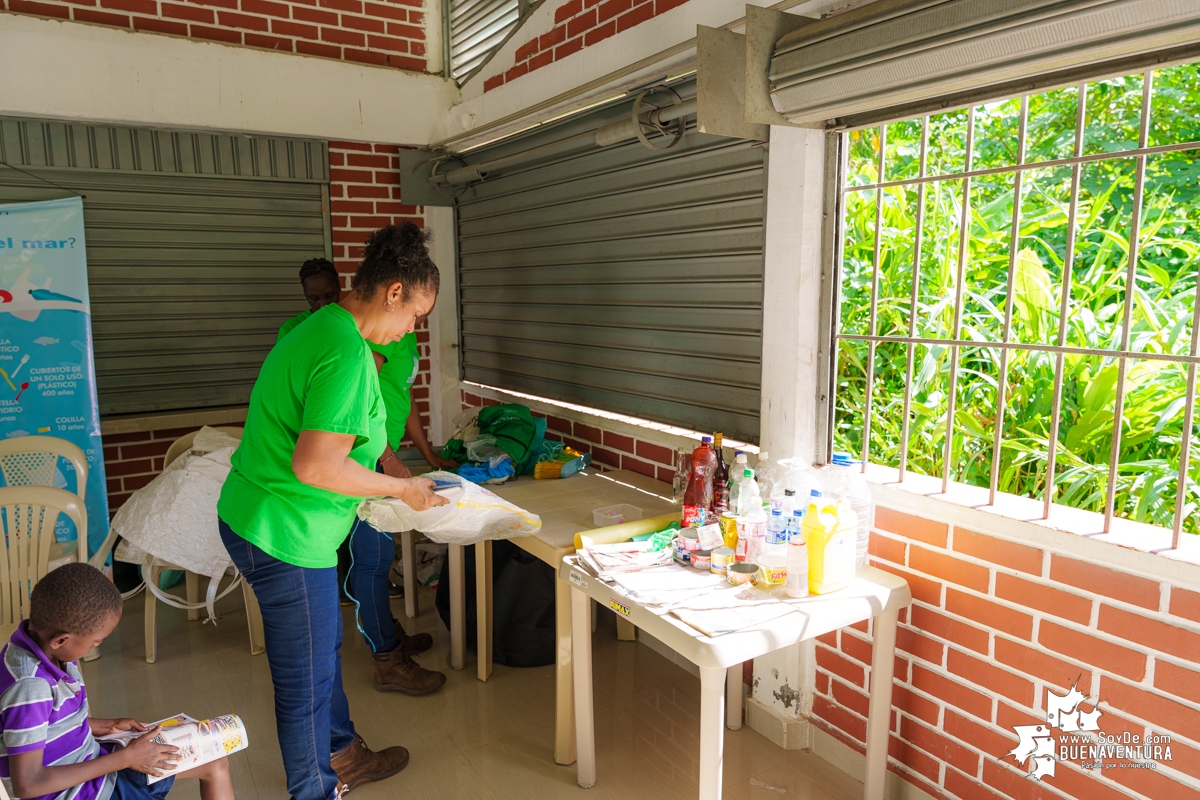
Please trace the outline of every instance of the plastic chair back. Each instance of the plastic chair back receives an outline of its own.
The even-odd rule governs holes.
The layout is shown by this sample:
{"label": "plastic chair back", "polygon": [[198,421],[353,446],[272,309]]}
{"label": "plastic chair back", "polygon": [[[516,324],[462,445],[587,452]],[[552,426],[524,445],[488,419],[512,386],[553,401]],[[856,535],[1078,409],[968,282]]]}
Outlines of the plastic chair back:
{"label": "plastic chair back", "polygon": [[[185,453],[192,447],[195,437],[199,430],[181,436],[171,444],[164,458],[164,469]],[[213,429],[230,435],[240,439],[243,432],[243,427],[219,426],[214,426]]]}
{"label": "plastic chair back", "polygon": [[76,472],[79,498],[85,499],[88,473],[88,463],[82,450],[71,442],[56,437],[42,436],[23,436],[0,440],[0,473],[8,487],[33,486],[53,487],[59,456],[71,463]]}
{"label": "plastic chair back", "polygon": [[73,493],[50,487],[26,486],[0,488],[0,516],[7,546],[0,550],[0,625],[15,623],[28,617],[30,594],[34,586],[48,571],[51,546],[55,542],[54,528],[60,513],[70,518],[78,531],[86,531],[86,511],[82,499]]}

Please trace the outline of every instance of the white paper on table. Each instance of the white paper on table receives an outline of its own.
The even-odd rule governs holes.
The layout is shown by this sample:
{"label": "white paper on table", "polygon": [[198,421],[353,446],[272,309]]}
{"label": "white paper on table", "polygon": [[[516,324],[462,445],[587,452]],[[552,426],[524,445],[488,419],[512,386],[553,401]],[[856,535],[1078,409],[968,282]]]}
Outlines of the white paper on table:
{"label": "white paper on table", "polygon": [[680,608],[673,609],[669,612],[686,624],[710,637],[714,637],[755,626],[794,612],[792,607],[782,603],[773,603],[746,607],[699,610]]}
{"label": "white paper on table", "polygon": [[640,603],[652,606],[671,605],[711,591],[724,581],[720,575],[674,565],[611,576],[612,582],[624,590]]}

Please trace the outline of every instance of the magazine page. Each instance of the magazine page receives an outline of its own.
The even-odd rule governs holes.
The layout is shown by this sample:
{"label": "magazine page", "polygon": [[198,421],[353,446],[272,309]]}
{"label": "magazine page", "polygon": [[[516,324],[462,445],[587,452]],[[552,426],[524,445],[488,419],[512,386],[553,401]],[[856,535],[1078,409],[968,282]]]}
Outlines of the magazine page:
{"label": "magazine page", "polygon": [[[180,750],[178,764],[160,776],[147,776],[147,783],[152,784],[167,777],[213,761],[246,748],[248,744],[248,737],[244,725],[238,716],[230,714],[199,721],[182,714],[151,724],[162,724],[162,729],[154,741],[176,747]],[[113,743],[124,746],[144,733],[130,731],[101,737],[97,741]]]}

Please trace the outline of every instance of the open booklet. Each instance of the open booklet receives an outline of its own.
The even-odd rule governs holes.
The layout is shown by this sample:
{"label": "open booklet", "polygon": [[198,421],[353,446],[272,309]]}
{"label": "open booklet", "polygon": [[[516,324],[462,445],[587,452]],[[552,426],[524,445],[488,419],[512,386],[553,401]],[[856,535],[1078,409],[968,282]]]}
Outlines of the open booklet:
{"label": "open booklet", "polygon": [[[248,744],[248,735],[242,722],[237,715],[223,715],[206,720],[196,720],[184,714],[178,715],[150,724],[146,727],[162,724],[162,729],[155,739],[160,743],[175,746],[181,751],[177,765],[160,776],[147,776],[147,783],[152,784],[164,778],[213,761],[246,748]],[[99,742],[115,744],[123,747],[145,733],[137,731],[127,731],[96,738]]]}

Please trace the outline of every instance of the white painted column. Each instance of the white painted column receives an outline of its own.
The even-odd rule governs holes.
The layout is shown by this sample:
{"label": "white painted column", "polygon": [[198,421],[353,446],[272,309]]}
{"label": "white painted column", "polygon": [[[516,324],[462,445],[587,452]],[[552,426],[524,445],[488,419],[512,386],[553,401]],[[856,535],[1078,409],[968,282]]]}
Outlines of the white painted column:
{"label": "white painted column", "polygon": [[[813,461],[817,437],[818,344],[820,313],[822,234],[824,206],[824,132],[775,126],[771,127],[768,163],[764,282],[760,446],[775,459],[797,456]],[[754,660],[754,683],[747,724],[777,743],[798,748],[804,740],[799,723],[810,712],[815,675],[814,651],[811,641]]]}
{"label": "white painted column", "polygon": [[453,421],[461,408],[460,363],[455,209],[451,207],[427,207],[425,211],[427,226],[432,232],[431,254],[440,271],[440,289],[438,301],[429,319],[430,345],[430,430],[431,444],[443,445],[453,432]]}

